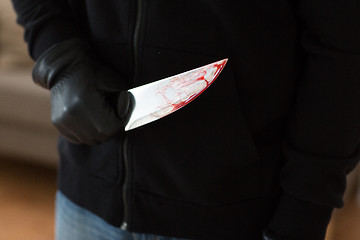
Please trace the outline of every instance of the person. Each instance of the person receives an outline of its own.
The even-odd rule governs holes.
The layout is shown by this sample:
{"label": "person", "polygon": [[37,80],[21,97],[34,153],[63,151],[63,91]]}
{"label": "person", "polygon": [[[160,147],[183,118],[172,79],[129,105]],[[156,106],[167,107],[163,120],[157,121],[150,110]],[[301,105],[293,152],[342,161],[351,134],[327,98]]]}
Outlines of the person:
{"label": "person", "polygon": [[[354,0],[312,0],[194,1],[166,0],[109,1],[11,0],[18,16],[17,21],[24,27],[30,55],[36,61],[33,71],[34,82],[51,91],[52,121],[60,134],[58,147],[60,158],[56,216],[56,239],[228,239],[319,240],[324,238],[333,209],[342,207],[347,174],[356,166],[359,157],[360,113],[358,105],[360,98],[360,5]],[[124,122],[131,106],[126,90],[201,66],[228,57],[228,64],[213,85],[191,104],[167,117],[124,133]],[[118,94],[123,96],[119,102],[120,114],[116,112]]]}

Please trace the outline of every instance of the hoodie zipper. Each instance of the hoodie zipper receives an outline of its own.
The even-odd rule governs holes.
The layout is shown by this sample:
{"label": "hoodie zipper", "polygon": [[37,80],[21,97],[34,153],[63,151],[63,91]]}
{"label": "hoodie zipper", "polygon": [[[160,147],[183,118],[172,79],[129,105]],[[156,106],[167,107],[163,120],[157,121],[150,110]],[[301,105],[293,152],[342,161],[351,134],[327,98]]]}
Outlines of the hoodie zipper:
{"label": "hoodie zipper", "polygon": [[133,43],[134,63],[134,74],[133,78],[134,82],[132,83],[135,83],[138,77],[138,70],[139,60],[138,62],[139,54],[139,38],[141,26],[142,16],[143,18],[143,13],[142,9],[143,1],[141,0],[137,0],[137,8],[136,17],[135,28],[133,38]]}
{"label": "hoodie zipper", "polygon": [[129,176],[129,162],[127,150],[128,144],[128,139],[126,133],[125,135],[122,147],[123,154],[124,170],[124,177],[123,190],[124,218],[121,228],[123,230],[127,230],[128,226],[129,216],[128,205],[129,199],[128,201],[128,196]]}
{"label": "hoodie zipper", "polygon": [[[129,166],[130,162],[128,158],[128,150],[127,152],[128,144],[128,138],[126,133],[125,135],[122,147],[124,166],[124,173],[123,192],[124,216],[124,220],[121,226],[121,230],[127,230],[129,226],[129,197],[129,187],[131,183],[130,179],[130,175],[131,171]],[[134,70],[133,83],[137,81],[138,76],[139,56],[139,37],[141,25],[142,15],[142,0],[137,0],[135,26],[133,38]]]}

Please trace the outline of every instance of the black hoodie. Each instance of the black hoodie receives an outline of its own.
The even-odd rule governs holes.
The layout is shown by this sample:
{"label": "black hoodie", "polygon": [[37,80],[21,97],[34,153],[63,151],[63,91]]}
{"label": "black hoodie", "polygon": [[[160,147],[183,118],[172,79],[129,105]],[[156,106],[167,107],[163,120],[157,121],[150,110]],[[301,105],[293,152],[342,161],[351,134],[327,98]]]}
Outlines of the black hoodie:
{"label": "black hoodie", "polygon": [[212,86],[197,99],[183,109],[165,118],[126,133],[97,146],[74,145],[61,138],[59,142],[60,157],[59,189],[73,201],[98,215],[114,226],[126,225],[130,231],[197,239],[261,239],[261,233],[265,228],[286,239],[323,240],[332,209],[341,206],[346,180],[345,176],[357,164],[360,133],[360,7],[357,0],[194,0],[190,1],[168,0],[111,0],[107,1],[83,0],[13,0],[19,23],[24,26],[30,54],[35,60],[53,44],[75,37],[86,39],[92,46],[93,52],[98,58],[122,74],[121,85],[126,84],[129,88],[150,82],[225,58],[230,58],[227,66]]}

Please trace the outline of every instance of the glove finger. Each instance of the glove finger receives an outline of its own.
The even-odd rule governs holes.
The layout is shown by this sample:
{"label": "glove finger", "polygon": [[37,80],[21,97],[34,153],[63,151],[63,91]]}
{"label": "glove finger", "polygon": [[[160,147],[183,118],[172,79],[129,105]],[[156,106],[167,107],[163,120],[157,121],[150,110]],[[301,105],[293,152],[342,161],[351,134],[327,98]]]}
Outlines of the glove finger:
{"label": "glove finger", "polygon": [[82,99],[80,103],[68,107],[64,111],[64,107],[55,105],[59,99],[53,97],[52,116],[52,120],[54,124],[61,132],[65,136],[72,135],[71,140],[75,141],[74,137],[78,139],[78,142],[91,145],[97,144],[106,140],[120,132],[121,128],[120,119],[116,116],[113,107],[98,93],[96,92]]}
{"label": "glove finger", "polygon": [[107,138],[103,136],[98,135],[95,137],[94,138],[94,134],[84,134],[79,130],[71,134],[69,131],[69,128],[68,128],[62,133],[61,133],[66,139],[75,144],[83,144],[93,146],[93,145],[97,145],[107,140]]}
{"label": "glove finger", "polygon": [[65,125],[59,124],[54,125],[57,130],[58,130],[59,134],[69,141],[70,142],[74,144],[81,144],[80,140],[75,136],[69,128],[64,126]]}
{"label": "glove finger", "polygon": [[[102,108],[98,109],[97,113],[92,115],[91,116],[91,122],[93,123],[94,127],[100,135],[101,135],[109,137],[113,136],[120,132],[122,129],[121,121],[117,115],[115,111],[111,105],[105,101],[102,101],[102,102],[100,106],[104,106]],[[102,100],[97,99],[94,101],[100,101]],[[95,104],[99,104],[101,103],[97,103]]]}
{"label": "glove finger", "polygon": [[90,122],[86,122],[82,121],[83,122],[72,122],[72,126],[68,128],[75,129],[73,130],[72,130],[74,137],[77,138],[80,143],[88,145],[96,145],[106,141],[111,137],[106,135],[105,135],[97,130],[94,125]]}
{"label": "glove finger", "polygon": [[84,138],[79,138],[80,145],[81,144],[92,146],[94,146],[99,144],[105,141],[94,140],[96,139]]}
{"label": "glove finger", "polygon": [[96,128],[92,128],[91,130],[87,129],[87,132],[83,133],[84,134],[79,134],[79,138],[84,144],[91,145],[96,145],[106,141],[110,139],[112,137],[108,136],[107,136],[99,132],[98,132]]}
{"label": "glove finger", "polygon": [[96,145],[107,140],[108,137],[98,132],[91,122],[87,121],[87,117],[83,115],[81,118],[76,115],[68,115],[60,120],[62,121],[58,121],[54,124],[61,134],[71,142],[77,144]]}

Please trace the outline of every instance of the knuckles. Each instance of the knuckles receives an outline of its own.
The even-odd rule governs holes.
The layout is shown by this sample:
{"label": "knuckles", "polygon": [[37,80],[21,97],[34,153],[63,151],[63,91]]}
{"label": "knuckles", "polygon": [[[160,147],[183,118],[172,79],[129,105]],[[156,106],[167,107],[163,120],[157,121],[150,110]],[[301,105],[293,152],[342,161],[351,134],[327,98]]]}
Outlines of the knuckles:
{"label": "knuckles", "polygon": [[101,93],[96,90],[94,83],[91,79],[86,80],[82,78],[73,78],[63,74],[64,77],[53,86],[51,90],[51,120],[54,126],[59,130],[60,134],[74,142],[74,136],[76,141],[80,139],[82,143],[89,145],[97,144],[107,140],[120,132],[120,120],[116,115],[114,109]]}

